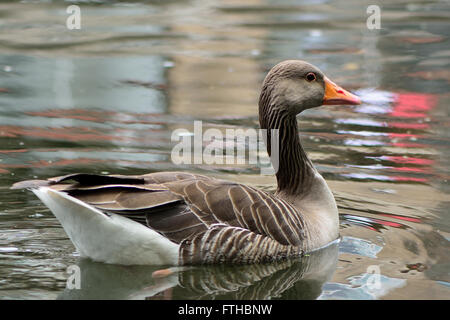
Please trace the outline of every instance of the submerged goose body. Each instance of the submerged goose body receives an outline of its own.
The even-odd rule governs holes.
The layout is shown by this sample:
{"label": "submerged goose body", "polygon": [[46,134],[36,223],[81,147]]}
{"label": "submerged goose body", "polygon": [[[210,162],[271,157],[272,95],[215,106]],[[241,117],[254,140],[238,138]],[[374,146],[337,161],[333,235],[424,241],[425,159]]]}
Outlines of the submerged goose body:
{"label": "submerged goose body", "polygon": [[[309,160],[300,143],[296,117],[303,110],[325,104],[358,104],[360,99],[331,82],[315,67],[303,61],[292,60],[280,63],[271,70],[264,81],[259,104],[259,115],[261,128],[268,129],[267,148],[272,158],[277,157],[277,190],[274,195],[243,184],[221,180],[202,175],[179,172],[160,172],[137,176],[74,174],[42,180],[32,180],[16,183],[12,188],[27,188],[32,190],[55,215],[81,255],[97,261],[118,264],[159,264],[186,265],[212,263],[253,263],[273,261],[301,255],[306,252],[318,249],[338,238],[339,232],[338,212],[334,198],[325,181]],[[271,144],[278,142],[270,137],[274,129],[278,132],[279,145],[277,154],[271,154]]]}

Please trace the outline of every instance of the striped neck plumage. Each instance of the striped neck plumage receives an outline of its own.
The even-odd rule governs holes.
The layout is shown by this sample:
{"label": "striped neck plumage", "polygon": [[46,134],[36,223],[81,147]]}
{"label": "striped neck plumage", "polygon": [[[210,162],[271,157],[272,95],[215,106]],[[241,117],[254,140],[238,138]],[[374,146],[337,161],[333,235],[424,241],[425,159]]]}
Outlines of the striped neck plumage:
{"label": "striped neck plumage", "polygon": [[[277,193],[282,193],[288,195],[298,195],[306,193],[311,185],[315,170],[313,165],[303,148],[300,141],[298,126],[296,116],[278,108],[266,108],[260,105],[260,125],[262,129],[267,129],[267,136],[266,143],[267,151],[271,158],[272,164],[276,171],[276,175],[278,186]],[[279,137],[275,137],[275,141],[278,140],[278,147],[272,148],[272,135],[277,133]],[[271,130],[276,129],[276,131]]]}

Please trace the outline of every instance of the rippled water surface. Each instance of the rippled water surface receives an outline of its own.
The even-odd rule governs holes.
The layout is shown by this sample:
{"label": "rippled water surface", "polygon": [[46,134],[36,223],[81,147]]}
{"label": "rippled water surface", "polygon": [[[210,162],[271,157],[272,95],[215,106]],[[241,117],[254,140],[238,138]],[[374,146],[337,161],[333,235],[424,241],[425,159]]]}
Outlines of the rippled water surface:
{"label": "rippled water surface", "polygon": [[[270,0],[222,1],[81,1],[81,30],[66,29],[67,6],[77,2],[51,1],[2,1],[0,9],[0,299],[102,298],[193,299],[227,298],[237,299],[450,299],[449,141],[450,7],[447,1],[382,1],[381,30],[368,30],[366,8],[378,1]],[[268,190],[275,190],[275,178],[262,175],[255,165],[202,164],[177,166],[171,160],[172,132],[180,127],[192,131],[194,120],[202,120],[205,128],[258,128],[257,103],[261,82],[271,66],[284,59],[304,59],[318,66],[337,83],[361,96],[363,104],[355,107],[343,106],[321,107],[304,113],[299,119],[304,147],[333,190],[340,211],[341,241],[325,250],[313,253],[298,261],[252,266],[215,266],[184,270],[162,279],[151,278],[155,267],[128,267],[103,264],[81,259],[55,217],[30,191],[8,190],[11,184],[21,180],[62,175],[73,172],[136,174],[164,170],[188,170],[249,184]],[[81,269],[81,290],[66,289],[67,267],[76,264]],[[372,280],[375,271],[381,272],[376,286]]]}

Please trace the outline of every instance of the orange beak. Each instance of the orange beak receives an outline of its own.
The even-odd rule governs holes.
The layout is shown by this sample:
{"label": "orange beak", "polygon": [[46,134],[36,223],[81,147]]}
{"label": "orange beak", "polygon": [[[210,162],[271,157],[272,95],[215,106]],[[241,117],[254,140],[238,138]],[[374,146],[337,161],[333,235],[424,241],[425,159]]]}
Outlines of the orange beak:
{"label": "orange beak", "polygon": [[323,105],[357,105],[361,104],[361,100],[355,95],[345,90],[334,83],[326,77],[324,77],[325,87],[325,92],[323,101]]}

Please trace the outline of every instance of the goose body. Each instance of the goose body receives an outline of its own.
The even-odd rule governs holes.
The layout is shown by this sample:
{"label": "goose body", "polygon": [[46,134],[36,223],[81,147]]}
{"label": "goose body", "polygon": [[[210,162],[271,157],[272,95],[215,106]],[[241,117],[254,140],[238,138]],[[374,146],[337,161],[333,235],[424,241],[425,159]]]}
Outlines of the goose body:
{"label": "goose body", "polygon": [[303,150],[299,139],[296,115],[305,109],[326,104],[359,104],[359,99],[331,82],[315,67],[303,61],[291,60],[280,63],[271,70],[265,79],[259,102],[260,122],[262,129],[279,130],[279,152],[272,155],[270,132],[267,141],[268,151],[272,158],[276,156],[279,165],[276,173],[278,188],[274,194],[262,191],[247,185],[222,180],[207,176],[182,172],[160,172],[137,176],[76,174],[42,180],[30,180],[17,183],[12,188],[29,188],[52,211],[81,255],[97,261],[116,264],[160,264],[181,265],[221,263],[255,263],[273,261],[298,256],[325,246],[339,237],[338,211],[334,198],[323,177],[318,173]]}

